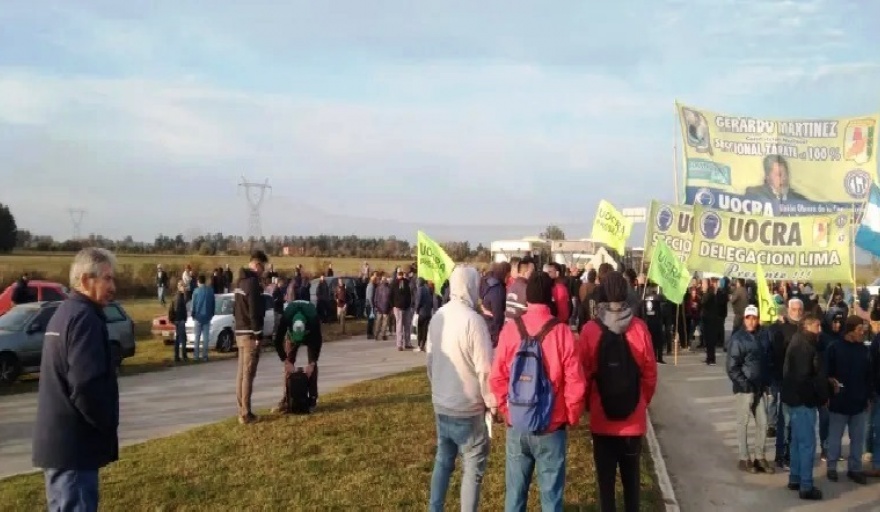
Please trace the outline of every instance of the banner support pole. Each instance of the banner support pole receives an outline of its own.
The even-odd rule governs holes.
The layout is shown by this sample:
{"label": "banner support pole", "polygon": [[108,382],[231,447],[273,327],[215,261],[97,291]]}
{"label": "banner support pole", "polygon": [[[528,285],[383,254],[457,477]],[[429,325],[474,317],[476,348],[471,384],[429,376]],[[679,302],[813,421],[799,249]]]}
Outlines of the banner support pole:
{"label": "banner support pole", "polygon": [[[673,174],[674,198],[676,206],[681,206],[679,194],[679,167],[677,146],[678,134],[679,114],[677,105],[674,101],[673,144]],[[680,340],[678,338],[678,324],[681,313],[681,304],[676,304],[675,314],[676,318],[673,337],[674,351],[674,366],[677,366],[678,352]]]}

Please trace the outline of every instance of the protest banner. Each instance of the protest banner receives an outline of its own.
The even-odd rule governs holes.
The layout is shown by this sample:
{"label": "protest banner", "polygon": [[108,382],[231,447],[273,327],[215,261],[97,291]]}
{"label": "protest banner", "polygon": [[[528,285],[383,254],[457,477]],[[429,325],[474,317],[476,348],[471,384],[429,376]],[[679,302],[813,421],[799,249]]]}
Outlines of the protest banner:
{"label": "protest banner", "polygon": [[755,279],[758,263],[766,271],[764,277],[771,280],[846,282],[852,281],[852,258],[850,216],[846,213],[824,216],[786,217],[764,217],[720,211],[700,206],[694,206],[695,231],[692,250],[687,265],[692,270],[722,274],[731,278]]}
{"label": "protest banner", "polygon": [[654,254],[655,258],[651,263],[648,274],[648,278],[660,286],[667,299],[676,304],[681,304],[687,291],[690,281],[690,274],[685,264],[661,237],[656,243]]}
{"label": "protest banner", "polygon": [[685,205],[670,205],[655,200],[651,203],[646,230],[644,261],[651,261],[658,241],[662,240],[680,261],[687,261],[692,246],[694,226],[693,221],[693,210],[691,206]]}
{"label": "protest banner", "polygon": [[625,217],[612,205],[603,199],[599,204],[592,229],[591,239],[596,242],[603,243],[615,250],[622,256],[625,251],[625,244],[630,235],[632,228],[632,221]]}
{"label": "protest banner", "polygon": [[682,147],[685,164],[685,204],[706,206],[731,212],[770,216],[803,216],[830,214],[861,207],[877,174],[878,118],[876,114],[852,118],[835,118],[804,120],[773,120],[721,114],[676,103],[684,143]]}
{"label": "protest banner", "polygon": [[423,231],[418,231],[417,236],[417,258],[418,276],[435,284],[434,290],[437,295],[441,294],[441,287],[451,274],[455,264],[442,247],[429,237]]}

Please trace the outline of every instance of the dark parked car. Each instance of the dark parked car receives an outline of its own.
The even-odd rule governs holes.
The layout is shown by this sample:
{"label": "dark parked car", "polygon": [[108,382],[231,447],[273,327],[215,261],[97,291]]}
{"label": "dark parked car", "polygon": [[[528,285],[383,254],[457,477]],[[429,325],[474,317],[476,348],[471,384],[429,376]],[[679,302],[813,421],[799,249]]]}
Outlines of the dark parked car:
{"label": "dark parked car", "polygon": [[[345,285],[348,299],[347,304],[347,316],[356,316],[357,305],[356,284],[356,278],[352,277],[338,276],[324,278],[329,286],[331,300],[328,306],[329,318],[333,321],[338,320],[336,312],[335,302],[333,299],[338,284],[338,280],[342,279]],[[311,296],[310,299],[313,304],[317,305],[316,291],[320,279],[316,278],[311,281],[310,292]]]}
{"label": "dark parked car", "polygon": [[[41,360],[45,329],[50,319],[60,304],[57,300],[52,302],[36,302],[15,306],[0,318],[0,384],[10,384],[16,381],[21,374],[39,372]],[[134,323],[119,303],[114,302],[107,305],[104,309],[113,352],[112,357],[118,367],[125,358],[133,356],[136,350],[135,341]]]}

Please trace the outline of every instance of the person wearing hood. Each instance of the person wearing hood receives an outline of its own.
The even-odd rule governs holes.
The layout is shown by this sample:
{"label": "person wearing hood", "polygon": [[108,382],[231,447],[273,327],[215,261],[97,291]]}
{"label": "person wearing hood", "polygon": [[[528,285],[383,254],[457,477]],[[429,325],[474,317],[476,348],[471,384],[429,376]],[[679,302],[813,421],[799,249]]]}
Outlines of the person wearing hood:
{"label": "person wearing hood", "polygon": [[[732,383],[733,392],[735,396],[737,433],[739,453],[738,470],[753,473],[760,471],[770,474],[775,473],[775,468],[766,460],[767,412],[765,395],[770,383],[768,372],[769,366],[768,343],[765,331],[760,328],[758,307],[748,305],[744,312],[743,326],[731,336],[726,366],[726,371]],[[754,459],[748,445],[748,425],[753,418],[755,424]]]}
{"label": "person wearing hood", "polygon": [[869,350],[863,343],[865,326],[863,320],[857,316],[849,316],[844,325],[844,341],[833,344],[826,349],[826,360],[827,376],[834,389],[829,404],[830,415],[828,441],[827,476],[830,481],[838,481],[837,463],[842,453],[841,447],[844,430],[847,430],[850,440],[849,455],[847,461],[847,477],[852,481],[863,486],[866,482],[865,475],[862,471],[862,455],[865,445],[865,432],[867,425],[867,410],[874,387],[869,358]]}
{"label": "person wearing hood", "polygon": [[[822,331],[819,336],[816,346],[818,361],[822,368],[825,373],[826,359],[826,355],[828,347],[835,343],[843,341],[843,325],[846,317],[840,309],[832,309],[825,315],[825,320],[822,324]],[[827,461],[827,445],[829,421],[829,417],[828,404],[823,402],[818,408],[819,430],[821,453],[821,460]]]}
{"label": "person wearing hood", "polygon": [[791,442],[790,447],[791,461],[788,490],[799,491],[800,499],[811,500],[822,500],[822,492],[813,486],[813,466],[815,455],[815,428],[817,409],[828,401],[828,383],[817,350],[821,328],[817,317],[811,315],[804,318],[799,332],[795,334],[786,352],[783,372],[782,393],[782,401],[789,409],[791,429]]}
{"label": "person wearing hood", "polygon": [[[644,321],[635,317],[627,302],[629,286],[622,274],[613,270],[600,278],[600,301],[597,306],[596,317],[587,323],[582,329],[579,342],[581,363],[587,380],[586,401],[589,412],[600,501],[602,510],[616,510],[615,495],[616,474],[619,468],[623,490],[625,510],[638,510],[640,497],[640,460],[643,438],[647,431],[647,409],[652,400],[657,385],[657,368],[651,336]],[[612,420],[607,417],[602,404],[602,399],[598,385],[594,385],[594,380],[599,370],[600,348],[603,336],[603,325],[611,333],[621,336],[626,342],[638,369],[639,399],[634,411],[625,420]]]}
{"label": "person wearing hood", "polygon": [[429,510],[439,512],[444,510],[446,497],[456,458],[460,455],[462,459],[461,510],[478,510],[481,485],[490,447],[490,437],[485,418],[487,410],[494,415],[496,401],[489,384],[489,377],[492,367],[492,343],[486,323],[476,310],[480,277],[475,268],[456,265],[451,274],[449,284],[451,300],[438,310],[427,328],[427,372],[430,383],[437,431],[437,447],[431,483]]}
{"label": "person wearing hood", "polygon": [[251,401],[254,381],[260,356],[260,343],[263,335],[266,305],[262,297],[262,288],[260,284],[260,278],[269,260],[263,251],[257,250],[251,254],[248,267],[241,269],[235,291],[233,310],[236,342],[238,350],[238,367],[236,381],[236,389],[239,423],[244,424],[252,423],[258,419],[252,412]]}
{"label": "person wearing hood", "polygon": [[[501,331],[490,378],[490,385],[498,404],[498,410],[508,426],[506,437],[506,478],[505,511],[526,511],[530,483],[535,471],[543,510],[561,510],[563,505],[568,436],[567,427],[578,426],[584,407],[585,379],[572,332],[567,323],[561,323],[551,314],[550,305],[553,299],[554,280],[544,271],[536,271],[528,279],[525,294],[526,308],[522,315],[512,321],[506,322]],[[508,399],[512,375],[512,366],[516,359],[525,335],[539,338],[544,364],[544,375],[552,383],[553,398],[548,425],[541,432],[525,432],[513,426],[513,417]]]}
{"label": "person wearing hood", "polygon": [[427,335],[433,311],[433,300],[432,293],[426,280],[422,278],[418,278],[417,292],[415,296],[414,309],[417,319],[417,345],[416,351],[420,352],[425,350]]}
{"label": "person wearing hood", "polygon": [[505,321],[506,301],[507,294],[505,283],[511,267],[508,263],[503,262],[493,266],[492,272],[486,281],[486,288],[484,293],[481,298],[481,309],[488,326],[492,340],[493,346],[497,346],[499,334]]}

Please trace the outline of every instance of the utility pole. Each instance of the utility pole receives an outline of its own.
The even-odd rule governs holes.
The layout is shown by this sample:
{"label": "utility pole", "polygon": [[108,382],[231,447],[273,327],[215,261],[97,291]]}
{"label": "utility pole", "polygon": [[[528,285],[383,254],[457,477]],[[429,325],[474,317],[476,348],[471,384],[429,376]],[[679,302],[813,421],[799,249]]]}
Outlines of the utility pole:
{"label": "utility pole", "polygon": [[87,212],[83,209],[69,208],[68,211],[72,224],[73,230],[73,236],[72,240],[77,241],[81,240],[81,227],[83,218]]}
{"label": "utility pole", "polygon": [[271,192],[272,187],[268,184],[268,178],[263,184],[250,182],[246,178],[242,177],[242,181],[238,185],[240,189],[244,188],[249,210],[248,235],[252,240],[252,242],[258,242],[262,236],[261,217],[261,209],[265,199],[267,191]]}

